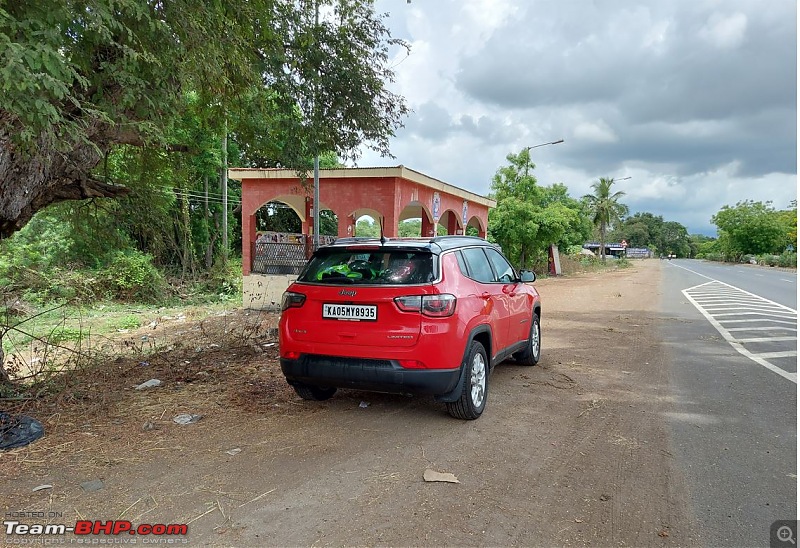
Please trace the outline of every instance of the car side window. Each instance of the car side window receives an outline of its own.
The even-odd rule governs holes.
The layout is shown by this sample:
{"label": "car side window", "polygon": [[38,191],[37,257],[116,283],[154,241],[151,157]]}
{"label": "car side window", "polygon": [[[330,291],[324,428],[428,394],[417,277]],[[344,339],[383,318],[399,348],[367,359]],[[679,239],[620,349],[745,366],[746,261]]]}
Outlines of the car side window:
{"label": "car side window", "polygon": [[488,248],[485,250],[490,262],[493,267],[499,281],[506,283],[511,283],[517,280],[517,276],[512,266],[508,262],[503,255],[494,249]]}
{"label": "car side window", "polygon": [[478,282],[489,283],[496,281],[494,274],[485,253],[482,248],[476,247],[462,250],[463,255],[470,271],[470,277]]}
{"label": "car side window", "polygon": [[466,277],[471,276],[468,269],[464,258],[461,251],[455,251],[454,254],[457,260],[461,274]]}

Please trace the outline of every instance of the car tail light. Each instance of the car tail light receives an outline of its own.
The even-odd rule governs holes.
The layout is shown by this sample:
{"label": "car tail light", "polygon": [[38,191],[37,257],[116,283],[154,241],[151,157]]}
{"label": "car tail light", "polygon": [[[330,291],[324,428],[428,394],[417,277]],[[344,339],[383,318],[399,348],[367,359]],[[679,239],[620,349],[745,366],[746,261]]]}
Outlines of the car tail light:
{"label": "car tail light", "polygon": [[456,302],[456,296],[449,294],[443,294],[439,295],[427,295],[422,297],[422,313],[425,315],[435,317],[446,317],[450,316],[455,312]]}
{"label": "car tail light", "polygon": [[299,352],[293,351],[287,351],[281,356],[284,358],[288,359],[295,360],[299,359],[301,355]]}
{"label": "car tail light", "polygon": [[446,317],[450,316],[454,313],[456,305],[456,296],[449,294],[442,294],[438,295],[409,296],[397,297],[394,300],[397,306],[401,311],[408,312],[420,312],[424,315],[431,317]]}
{"label": "car tail light", "polygon": [[420,312],[422,305],[422,296],[416,295],[418,296],[410,296],[396,297],[394,300],[397,306],[401,311],[408,312]]}
{"label": "car tail light", "polygon": [[297,308],[302,307],[307,297],[303,294],[287,291],[282,294],[281,310],[284,311],[290,308]]}

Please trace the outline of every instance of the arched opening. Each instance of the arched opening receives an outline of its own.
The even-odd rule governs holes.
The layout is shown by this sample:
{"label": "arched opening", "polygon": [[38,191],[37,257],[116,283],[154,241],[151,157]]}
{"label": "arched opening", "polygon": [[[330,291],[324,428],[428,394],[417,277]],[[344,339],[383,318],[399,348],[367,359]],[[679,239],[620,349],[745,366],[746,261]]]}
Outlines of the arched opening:
{"label": "arched opening", "polygon": [[255,213],[256,229],[257,233],[273,232],[277,233],[298,234],[302,234],[302,202],[299,209],[282,199],[274,199],[260,207]]}
{"label": "arched opening", "polygon": [[[401,237],[433,237],[433,221],[432,214],[425,205],[417,201],[412,201],[403,209],[399,217],[398,228],[398,235]],[[437,235],[447,235],[447,228],[440,223],[437,230]]]}
{"label": "arched opening", "polygon": [[483,226],[479,218],[473,215],[469,220],[465,229],[465,235],[473,236],[486,237],[486,230]]}
{"label": "arched opening", "polygon": [[338,230],[338,216],[330,209],[321,209],[319,217],[320,239],[321,246],[323,244],[323,239],[325,239],[325,243],[330,243],[337,238]]}
{"label": "arched opening", "polygon": [[381,229],[380,224],[382,221],[382,217],[379,212],[373,209],[366,208],[362,208],[354,211],[350,216],[356,220],[353,234],[347,235],[359,237],[367,237],[378,238],[381,234]]}
{"label": "arched opening", "polygon": [[445,229],[445,234],[454,235],[459,235],[464,233],[463,228],[461,225],[461,220],[459,216],[455,211],[448,209],[442,215],[439,221],[439,226]]}

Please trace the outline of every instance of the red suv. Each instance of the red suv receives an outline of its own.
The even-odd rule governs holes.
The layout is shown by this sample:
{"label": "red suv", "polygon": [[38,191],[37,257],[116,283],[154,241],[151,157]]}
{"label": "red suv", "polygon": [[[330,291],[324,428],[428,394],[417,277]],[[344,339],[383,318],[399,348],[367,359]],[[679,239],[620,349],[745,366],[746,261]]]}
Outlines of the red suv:
{"label": "red suv", "polygon": [[338,387],[395,393],[433,394],[436,400],[446,403],[450,415],[463,419],[478,419],[486,405],[488,376],[496,364],[512,356],[523,365],[535,365],[540,357],[540,297],[530,282],[535,280],[534,272],[522,271],[519,275],[496,246],[478,237],[446,236],[426,240],[346,238],[317,250],[297,279],[283,295],[279,327],[281,368],[288,382],[307,401],[332,398]]}

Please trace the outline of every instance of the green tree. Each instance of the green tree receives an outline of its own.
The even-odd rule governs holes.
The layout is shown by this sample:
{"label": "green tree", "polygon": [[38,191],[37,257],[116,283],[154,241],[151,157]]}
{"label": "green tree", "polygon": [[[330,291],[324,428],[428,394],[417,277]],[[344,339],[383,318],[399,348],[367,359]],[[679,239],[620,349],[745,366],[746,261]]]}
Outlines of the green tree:
{"label": "green tree", "polygon": [[662,236],[664,244],[664,248],[668,254],[673,254],[679,257],[689,257],[691,253],[691,249],[690,240],[687,229],[681,224],[677,222],[672,221],[663,223]]}
{"label": "green tree", "polygon": [[798,221],[797,216],[797,200],[792,200],[789,209],[777,211],[776,214],[779,222],[783,228],[785,240],[784,248],[786,249],[797,250],[797,225]]}
{"label": "green tree", "polygon": [[614,182],[614,178],[602,178],[592,185],[594,193],[583,196],[591,212],[593,223],[599,228],[601,259],[605,261],[605,247],[607,231],[611,227],[620,222],[621,218],[628,214],[628,207],[619,201],[625,194],[624,191],[610,192]]}
{"label": "green tree", "polygon": [[184,0],[98,0],[88,4],[79,0],[44,0],[33,2],[4,2],[0,8],[0,164],[0,238],[6,238],[26,224],[37,211],[56,201],[123,196],[130,189],[95,169],[118,145],[149,146],[164,152],[199,152],[194,141],[174,131],[186,109],[186,93],[196,92],[205,123],[220,136],[228,122],[236,125],[237,119],[267,119],[271,122],[257,127],[238,123],[248,158],[261,160],[266,146],[251,146],[257,134],[272,147],[275,161],[290,167],[300,167],[300,160],[328,150],[352,158],[363,143],[387,155],[389,139],[408,110],[403,99],[387,90],[393,74],[388,64],[389,47],[404,43],[391,38],[369,0],[253,0],[246,2],[227,0],[200,5]]}
{"label": "green tree", "polygon": [[365,218],[357,220],[356,224],[355,235],[359,237],[372,237],[376,238],[380,236],[380,229],[379,224],[368,219]]}
{"label": "green tree", "polygon": [[616,226],[611,235],[611,239],[618,240],[625,239],[628,243],[630,247],[649,247],[656,251],[664,252],[663,231],[664,220],[662,216],[657,216],[648,212],[638,212],[626,218]]}
{"label": "green tree", "polygon": [[398,235],[401,237],[420,237],[421,233],[421,219],[411,219],[398,223]]}
{"label": "green tree", "polygon": [[710,219],[712,223],[717,226],[721,248],[728,258],[738,262],[744,254],[752,254],[779,253],[785,249],[787,238],[787,226],[781,222],[781,217],[773,208],[770,202],[763,203],[750,200],[737,202],[733,207],[726,205]]}
{"label": "green tree", "polygon": [[691,258],[697,257],[701,258],[707,254],[716,252],[717,242],[716,238],[700,234],[692,234],[689,236],[690,254]]}
{"label": "green tree", "polygon": [[540,187],[531,173],[536,166],[530,162],[530,149],[524,149],[518,154],[510,154],[506,157],[509,164],[498,169],[492,180],[493,196],[498,206],[489,212],[489,234],[499,244],[510,259],[521,268],[525,268],[533,261],[542,258],[550,244],[569,245],[582,242],[588,233],[588,226],[582,219],[581,204],[568,196],[564,185],[558,184],[551,187]]}

